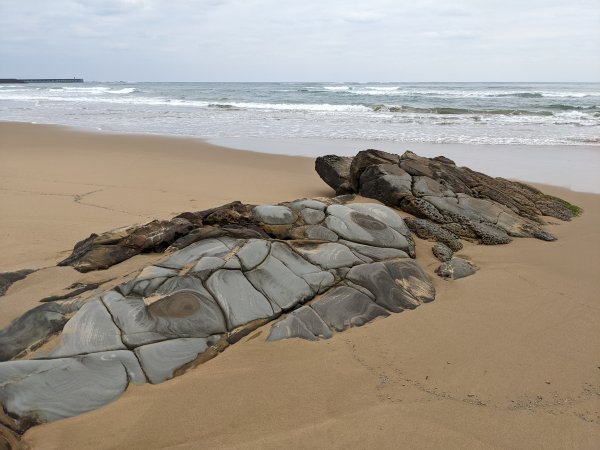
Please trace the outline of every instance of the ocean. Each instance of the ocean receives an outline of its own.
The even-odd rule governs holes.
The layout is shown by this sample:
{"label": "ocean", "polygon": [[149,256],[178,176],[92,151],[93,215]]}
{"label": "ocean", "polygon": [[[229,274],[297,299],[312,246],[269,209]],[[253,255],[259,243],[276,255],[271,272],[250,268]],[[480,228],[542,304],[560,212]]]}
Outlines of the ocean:
{"label": "ocean", "polygon": [[82,84],[16,84],[0,85],[0,120],[58,124],[97,130],[191,136],[211,139],[260,138],[286,138],[383,141],[417,143],[552,145],[600,145],[600,83],[211,83],[87,82]]}

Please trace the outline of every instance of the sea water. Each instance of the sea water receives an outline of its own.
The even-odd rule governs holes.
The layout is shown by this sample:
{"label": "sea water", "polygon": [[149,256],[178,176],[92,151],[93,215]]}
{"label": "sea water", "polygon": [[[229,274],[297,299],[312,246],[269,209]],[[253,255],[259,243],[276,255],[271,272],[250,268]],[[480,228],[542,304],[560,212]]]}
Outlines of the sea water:
{"label": "sea water", "polygon": [[170,83],[87,82],[82,84],[16,84],[0,85],[0,120],[57,124],[109,131],[194,136],[213,140],[226,139],[321,139],[343,141],[349,140],[416,143],[551,145],[600,145],[600,83]]}

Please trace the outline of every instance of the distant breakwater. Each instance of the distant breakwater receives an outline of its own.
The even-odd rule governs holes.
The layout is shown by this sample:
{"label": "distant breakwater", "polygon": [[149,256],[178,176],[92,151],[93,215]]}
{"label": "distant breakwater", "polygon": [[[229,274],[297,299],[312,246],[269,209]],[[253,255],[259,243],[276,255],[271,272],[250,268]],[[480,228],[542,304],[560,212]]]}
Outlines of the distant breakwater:
{"label": "distant breakwater", "polygon": [[9,78],[7,79],[0,79],[0,83],[5,84],[10,84],[17,83],[21,84],[26,83],[82,83],[85,81],[81,78],[59,79],[60,78],[38,79],[17,79]]}

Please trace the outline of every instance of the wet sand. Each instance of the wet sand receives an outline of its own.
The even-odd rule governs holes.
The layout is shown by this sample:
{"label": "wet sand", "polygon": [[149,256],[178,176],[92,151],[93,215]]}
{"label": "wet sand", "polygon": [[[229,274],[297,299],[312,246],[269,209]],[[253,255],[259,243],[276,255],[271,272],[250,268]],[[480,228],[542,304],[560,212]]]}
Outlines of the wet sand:
{"label": "wet sand", "polygon": [[[597,448],[600,444],[600,307],[598,300],[600,269],[595,257],[600,244],[600,196],[541,185],[542,190],[584,207],[585,215],[566,224],[552,219],[548,229],[560,239],[552,243],[518,238],[511,245],[493,247],[467,244],[461,253],[481,268],[473,277],[447,283],[432,274],[438,294],[434,303],[337,334],[329,341],[311,342],[292,340],[266,344],[267,325],[212,360],[166,383],[132,388],[116,402],[88,414],[29,429],[23,441],[33,448],[244,448]],[[0,301],[0,327],[36,304],[40,298],[58,293],[73,282],[105,281],[107,286],[156,257],[144,254],[108,270],[87,274],[52,266],[69,253],[74,243],[93,232],[214,206],[234,200],[259,203],[333,194],[314,172],[312,159],[262,154],[219,148],[197,140],[127,135],[90,134],[51,126],[0,123],[0,271],[33,268],[42,269],[13,285]],[[432,243],[417,240],[417,260],[431,275],[437,264],[431,253]]]}

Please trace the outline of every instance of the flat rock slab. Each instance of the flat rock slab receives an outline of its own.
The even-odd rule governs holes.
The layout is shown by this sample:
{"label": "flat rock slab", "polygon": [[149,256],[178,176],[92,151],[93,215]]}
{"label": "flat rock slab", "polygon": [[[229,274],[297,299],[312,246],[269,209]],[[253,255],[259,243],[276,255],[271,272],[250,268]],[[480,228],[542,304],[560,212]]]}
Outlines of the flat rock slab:
{"label": "flat rock slab", "polygon": [[43,360],[25,360],[0,363],[0,401],[9,414],[19,418],[19,422],[25,426],[37,423],[42,423],[73,416],[96,409],[118,398],[125,390],[130,382],[145,383],[145,378],[133,353],[129,351],[117,351],[97,353],[78,357]]}
{"label": "flat rock slab", "polygon": [[328,326],[339,332],[355,326],[361,326],[369,322],[378,317],[386,317],[390,313],[372,301],[368,296],[357,290],[347,286],[340,286],[330,290],[320,298],[310,305]]}
{"label": "flat rock slab", "polygon": [[293,311],[285,318],[279,321],[273,325],[267,339],[269,341],[273,341],[290,338],[299,338],[307,340],[311,340],[328,339],[332,337],[332,333],[328,326],[310,306],[305,305]]}
{"label": "flat rock slab", "polygon": [[200,354],[206,351],[206,349],[217,342],[221,337],[217,335],[206,338],[186,338],[174,339],[137,347],[135,352],[146,375],[150,383],[157,384],[172,378],[175,370],[192,361]]}

